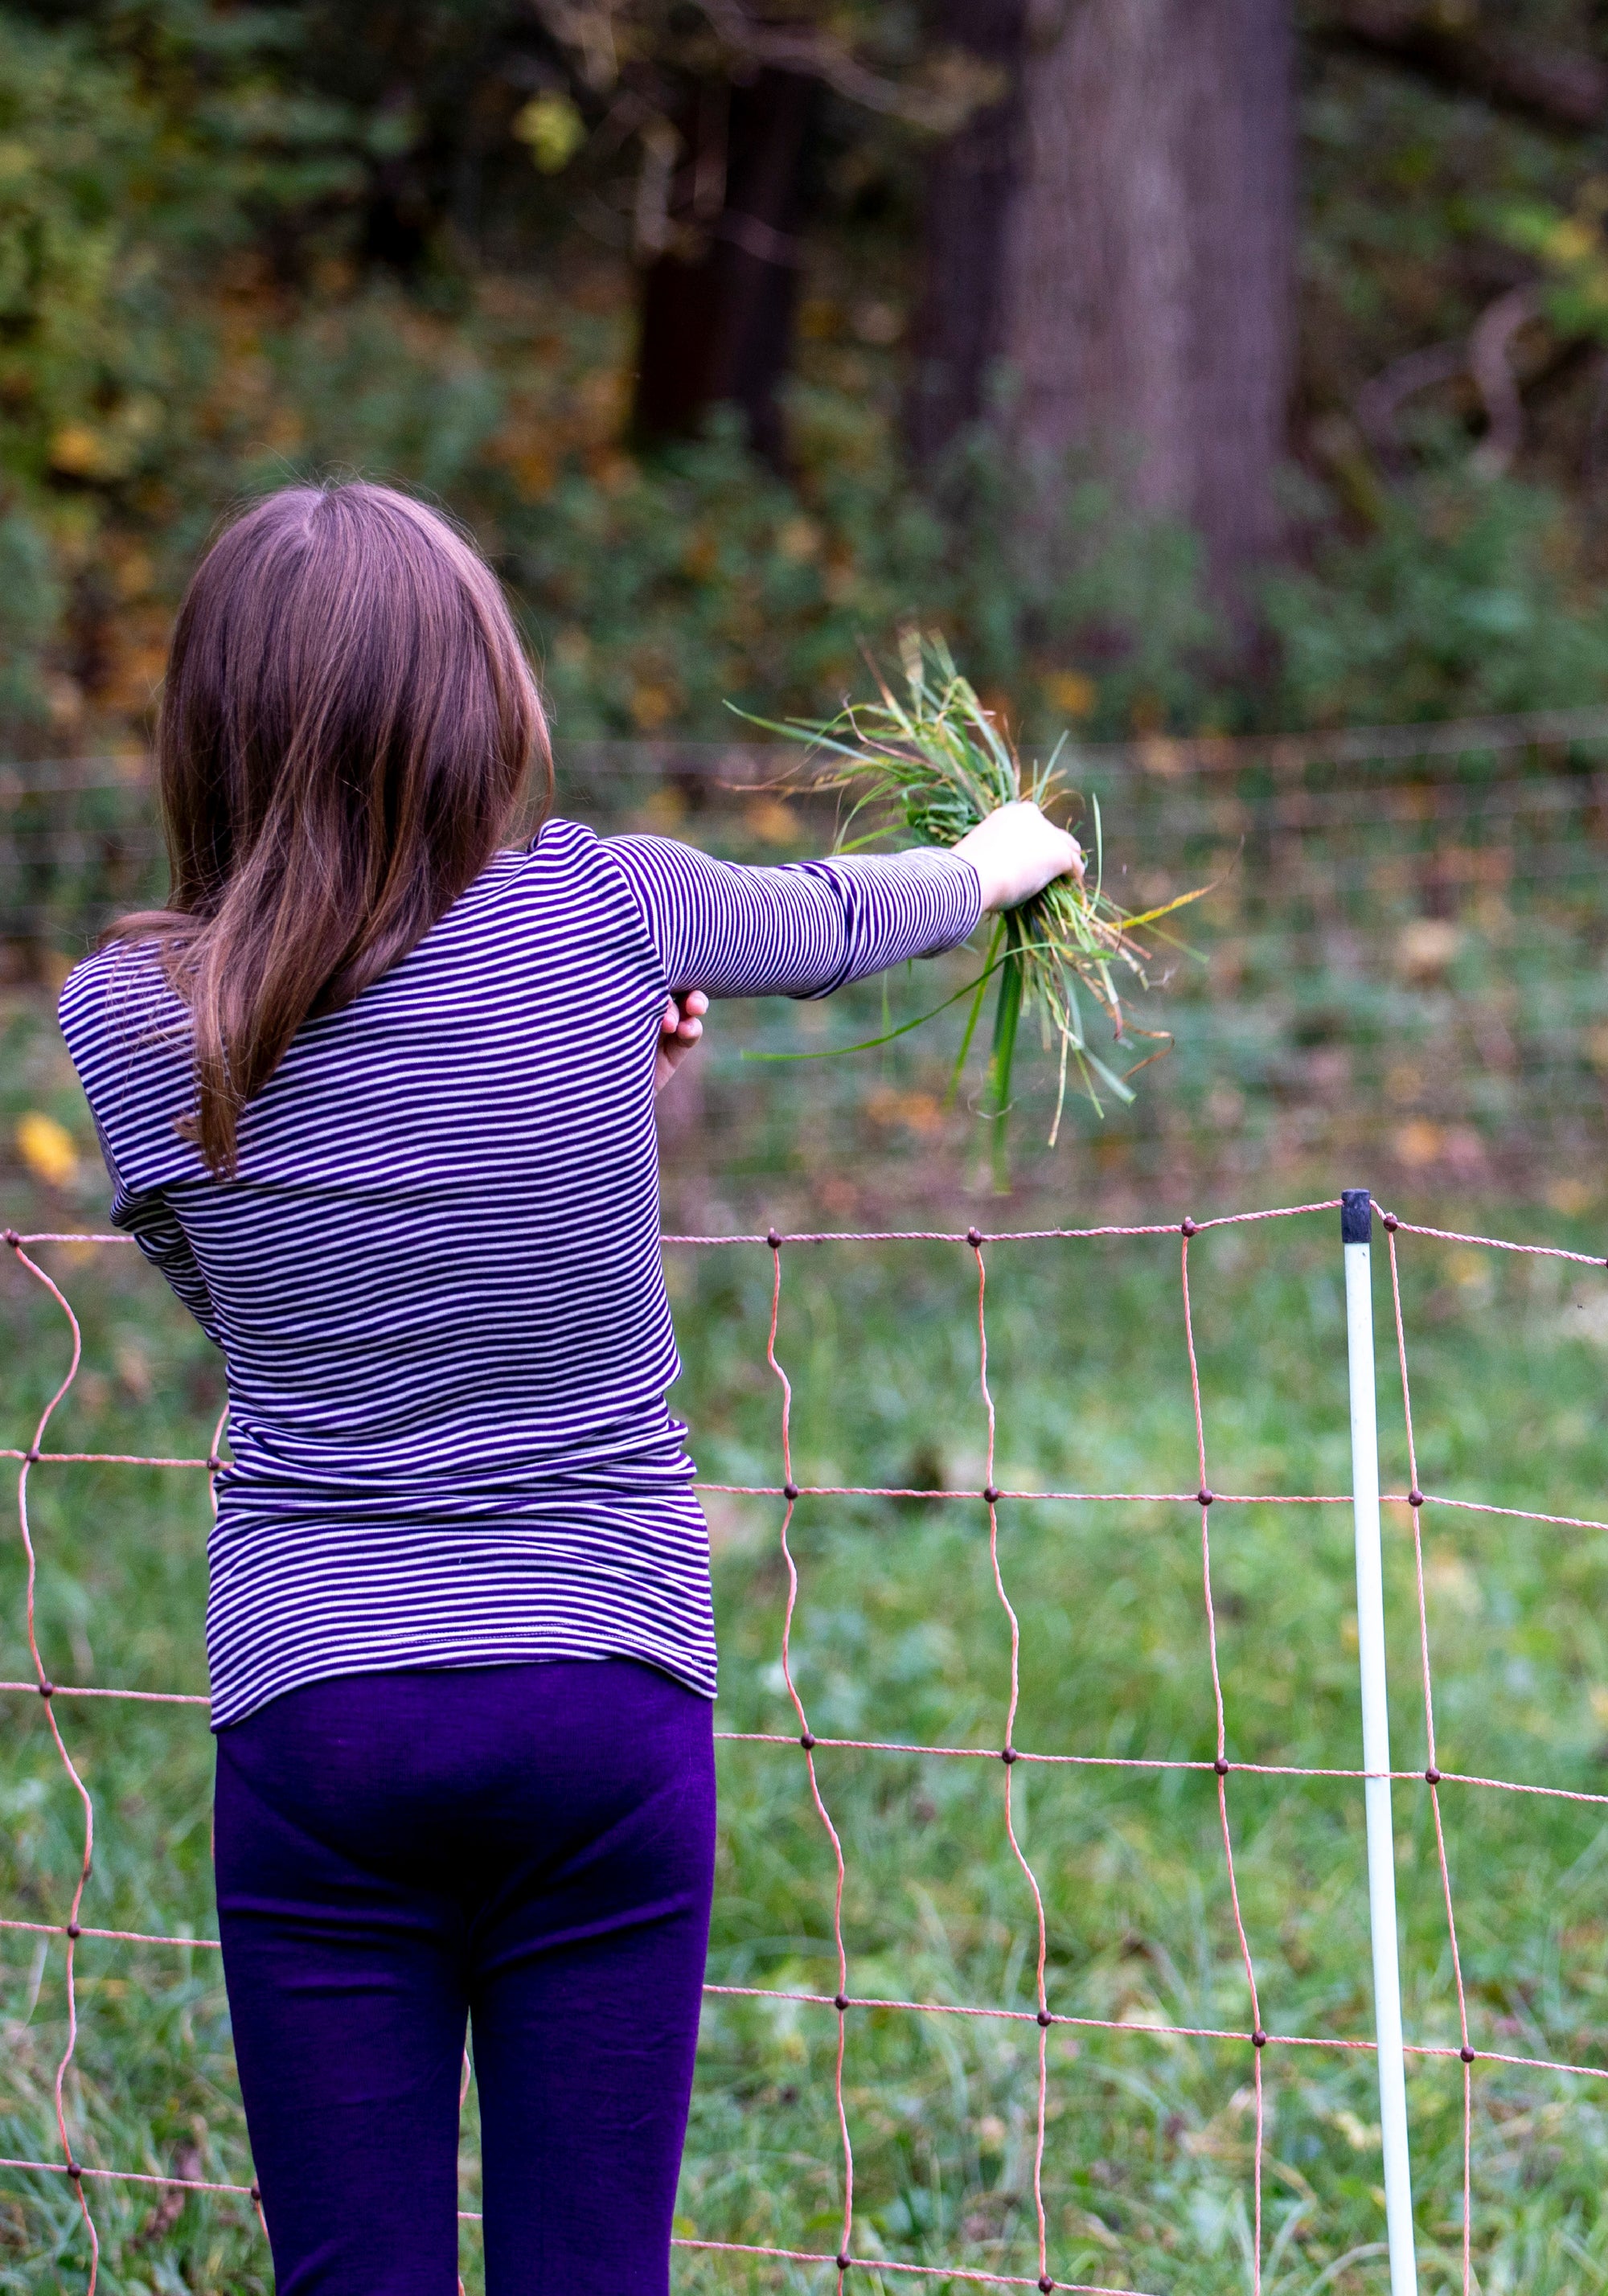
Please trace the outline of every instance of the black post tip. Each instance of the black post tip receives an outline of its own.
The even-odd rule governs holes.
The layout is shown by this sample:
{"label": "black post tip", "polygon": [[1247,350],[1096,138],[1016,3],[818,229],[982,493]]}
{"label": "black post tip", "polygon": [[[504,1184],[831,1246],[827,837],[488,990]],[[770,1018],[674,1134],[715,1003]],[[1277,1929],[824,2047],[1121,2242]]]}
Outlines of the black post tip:
{"label": "black post tip", "polygon": [[1344,1189],[1341,1197],[1341,1225],[1342,1242],[1346,1244],[1370,1244],[1372,1241],[1372,1200],[1369,1189]]}

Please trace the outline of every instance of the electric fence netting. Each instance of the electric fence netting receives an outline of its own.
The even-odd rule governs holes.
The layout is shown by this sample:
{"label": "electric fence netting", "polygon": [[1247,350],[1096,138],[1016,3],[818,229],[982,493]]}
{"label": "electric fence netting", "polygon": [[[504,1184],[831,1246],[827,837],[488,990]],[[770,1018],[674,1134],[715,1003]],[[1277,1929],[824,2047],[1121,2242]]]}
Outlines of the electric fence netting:
{"label": "electric fence netting", "polygon": [[[841,2215],[835,2248],[677,2238],[677,2247],[753,2268],[812,2267],[837,2276],[879,2276],[892,2285],[972,2284],[1117,2296],[1103,2284],[1062,2273],[1045,2195],[1053,2086],[1076,2078],[1049,2054],[1054,2033],[1122,2033],[1160,2045],[1180,2038],[1243,2049],[1254,2129],[1250,2149],[1251,2288],[1262,2288],[1268,2086],[1285,2052],[1363,2052],[1376,2060],[1391,2296],[1416,2288],[1405,2063],[1445,2060],[1462,2087],[1461,2282],[1474,2290],[1473,2129],[1480,2069],[1511,2067],[1608,2081],[1608,2066],[1493,2050],[1472,2027],[1443,1809],[1448,1793],[1550,1797],[1608,1808],[1608,1795],[1440,1767],[1424,1562],[1424,1513],[1442,1509],[1583,1531],[1608,1531],[1608,1521],[1506,1506],[1420,1488],[1400,1261],[1445,1246],[1605,1267],[1602,1257],[1417,1225],[1374,1206],[1366,1190],[1329,1201],[1202,1219],[1075,1229],[666,1236],[672,1251],[768,1254],[770,1292],[764,1358],[776,1399],[776,1481],[701,1484],[706,1491],[776,1506],[785,1582],[778,1675],[793,1727],[717,1734],[802,1765],[827,1878],[834,1990],[710,1983],[709,1994],[792,2005],[836,2022],[833,2095]],[[1195,1489],[1094,1491],[1002,1488],[996,1480],[997,1411],[989,1374],[989,1280],[997,1253],[1176,1237],[1177,1341],[1186,1365],[1198,1481]],[[1177,1759],[1044,1751],[1014,1742],[1022,1685],[1022,1633],[1001,1552],[1000,1510],[1052,1503],[1186,1508],[1197,1521],[1210,1758]],[[987,1570],[1009,1647],[997,1743],[920,1744],[816,1732],[797,1664],[794,1628],[800,1591],[794,1513],[801,1501],[916,1500],[975,1506],[986,1526]],[[1041,1771],[1196,1772],[1212,1793],[1245,2013],[1233,2024],[1133,2023],[1088,2013],[1053,1956],[1044,1890],[1021,1824],[1020,1779]],[[788,1264],[795,1252],[948,1246],[964,1255],[975,1296],[976,1394],[987,1441],[984,1481],[971,1492],[798,1480],[783,1316]],[[1023,2033],[1036,2055],[1024,2199],[1038,2269],[1017,2273],[895,2256],[856,2235],[856,2132],[844,2070],[855,2019],[866,2015],[993,2021]],[[840,1752],[998,1766],[999,1819],[1019,1882],[1029,1942],[1023,2000],[964,2003],[857,1992],[843,1910],[850,1868],[823,1756]],[[1350,1492],[1218,1490],[1196,1341],[1199,1283],[1192,1292],[1192,1243],[1206,1232],[1268,1222],[1332,1220],[1341,1214],[1350,1373],[1352,1488]],[[80,2037],[79,1956],[129,1947],[217,1950],[209,1939],[94,1926],[82,1920],[95,1849],[96,1804],[73,1757],[72,1702],[96,1699],[206,1711],[203,1696],[53,1680],[41,1652],[35,1596],[53,1556],[40,1549],[29,1513],[32,1479],[65,1464],[219,1471],[223,1419],[206,1458],[49,1449],[52,1422],[79,1373],[82,1331],[52,1256],[130,1243],[122,1235],[4,1232],[4,1243],[64,1319],[67,1362],[27,1444],[3,1453],[19,1463],[18,1521],[26,1562],[26,1631],[34,1678],[0,1683],[0,1693],[37,1702],[81,1818],[81,1857],[55,1921],[0,1915],[0,1927],[62,1946],[66,2038],[53,2080],[58,2156],[0,2158],[21,2200],[63,2178],[75,2194],[88,2249],[87,2291],[93,2296],[101,2257],[93,2193],[120,2184],[234,2196],[260,2206],[255,2185],[135,2168],[103,2159],[91,2104],[70,2079]],[[1220,1508],[1350,1507],[1355,1517],[1362,1762],[1325,1767],[1232,1759],[1213,1572],[1212,1527]],[[1235,1779],[1254,1776],[1360,1784],[1366,1800],[1374,2034],[1284,2030],[1265,1985],[1235,1866]],[[1443,1912],[1456,2044],[1403,2036],[1396,1930],[1392,1789],[1427,1794]],[[1423,1763],[1392,1767],[1385,1702],[1381,1500],[1403,1507],[1410,1530]],[[1375,1228],[1382,1228],[1409,1487],[1379,1492],[1373,1302]]]}

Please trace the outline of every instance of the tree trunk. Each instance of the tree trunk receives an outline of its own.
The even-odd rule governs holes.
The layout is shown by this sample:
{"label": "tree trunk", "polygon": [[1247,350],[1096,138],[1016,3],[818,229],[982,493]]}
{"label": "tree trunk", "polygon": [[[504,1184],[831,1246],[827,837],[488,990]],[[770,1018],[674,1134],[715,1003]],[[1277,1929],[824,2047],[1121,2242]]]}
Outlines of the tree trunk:
{"label": "tree trunk", "polygon": [[663,248],[641,275],[638,365],[633,418],[633,434],[644,445],[698,435],[713,406],[729,403],[742,411],[751,445],[778,467],[784,459],[784,441],[779,390],[788,370],[801,251],[797,235],[803,217],[806,160],[819,94],[816,82],[796,73],[765,67],[748,83],[712,83],[697,89],[682,119],[682,151],[671,182]]}
{"label": "tree trunk", "polygon": [[912,332],[914,360],[906,407],[907,439],[916,463],[931,466],[958,435],[985,414],[991,376],[999,358],[1003,258],[1021,159],[1021,86],[1029,0],[942,0],[934,26],[936,42],[958,48],[998,75],[997,99],[971,114],[961,129],[935,146],[927,164],[923,217],[920,291]]}
{"label": "tree trunk", "polygon": [[1202,537],[1218,596],[1235,602],[1242,575],[1277,540],[1275,476],[1282,456],[1292,338],[1294,200],[1292,41],[1288,0],[1035,0],[1024,86],[1023,166],[1007,250],[999,345],[1016,391],[1012,420],[1018,446],[1048,487],[1077,455],[1110,473],[1130,510],[1189,521]]}

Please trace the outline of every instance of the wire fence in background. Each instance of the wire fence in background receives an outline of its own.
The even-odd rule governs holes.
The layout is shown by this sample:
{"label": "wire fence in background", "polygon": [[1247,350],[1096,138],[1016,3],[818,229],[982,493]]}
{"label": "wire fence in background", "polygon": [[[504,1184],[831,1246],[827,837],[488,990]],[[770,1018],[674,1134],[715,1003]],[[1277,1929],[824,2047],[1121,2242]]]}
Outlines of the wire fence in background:
{"label": "wire fence in background", "polygon": [[[1077,752],[1088,798],[1100,800],[1113,890],[1135,906],[1202,883],[1215,890],[1178,922],[1191,949],[1158,951],[1159,991],[1140,1018],[1173,1036],[1171,1056],[1146,1070],[1135,1107],[1070,1111],[1068,1136],[1136,1203],[1187,1186],[1242,1201],[1357,1159],[1397,1186],[1451,1185],[1584,1210],[1608,1145],[1608,710],[1240,742],[1154,739]],[[760,1108],[746,1056],[818,1050],[878,1033],[880,989],[858,988],[826,1020],[782,1005],[727,1013],[672,1103],[723,1177],[707,1224],[744,1226],[759,1205],[788,1204],[795,1225],[877,1226],[915,1184],[937,1201],[979,1160],[976,1123],[946,1093],[960,1014],[867,1056],[770,1068]],[[146,759],[135,756],[0,767],[0,951],[16,977],[48,980],[118,911],[160,898],[163,873]],[[560,808],[603,829],[676,832],[742,860],[783,859],[831,843],[834,810],[800,784],[800,755],[778,745],[663,742],[562,744]],[[1045,1153],[1054,1063],[1027,1086],[1014,1129],[1019,1184],[1064,1193],[1063,1166]],[[898,1019],[939,1000],[895,985]],[[842,1200],[815,1185],[830,1168]],[[694,1200],[679,1215],[704,1224]]]}
{"label": "wire fence in background", "polygon": [[[832,2268],[841,2296],[845,2275],[1117,2294],[1057,2272],[1045,2196],[1046,2136],[1051,2117],[1050,2035],[1056,2028],[1243,2046],[1255,2103],[1251,2196],[1253,2294],[1261,2288],[1268,2064],[1288,2052],[1358,2052],[1381,2056],[1382,2087],[1401,2066],[1382,2017],[1378,2041],[1348,2032],[1283,2032],[1265,2005],[1236,1872],[1234,1780],[1240,1776],[1357,1782],[1371,1796],[1399,1782],[1426,1791],[1432,1816],[1458,2043],[1407,2039],[1405,2056],[1456,2063],[1462,2084],[1461,2283],[1467,2296],[1474,2285],[1472,2147],[1474,2085],[1480,2066],[1520,2066],[1591,2080],[1608,2080],[1608,2067],[1486,2047],[1472,2025],[1441,1804],[1448,1792],[1548,1797],[1608,1808],[1608,1795],[1442,1768],[1436,1732],[1422,1529],[1426,1510],[1444,1509],[1603,1532],[1608,1523],[1421,1489],[1399,1266],[1404,1239],[1605,1267],[1601,1256],[1422,1226],[1383,1213],[1394,1345],[1401,1377],[1409,1488],[1388,1496],[1410,1511],[1424,1757],[1419,1768],[1247,1762],[1230,1758],[1210,1533],[1216,1510],[1267,1505],[1357,1508],[1359,1610],[1366,1644],[1362,1476],[1352,1492],[1217,1490],[1196,1347],[1191,1253],[1194,1239],[1213,1229],[1333,1217],[1339,1199],[1207,1219],[988,1233],[981,1230],[667,1235],[669,1248],[702,1253],[767,1252],[771,1283],[764,1360],[778,1397],[777,1480],[700,1488],[776,1504],[787,1589],[778,1661],[795,1729],[719,1734],[802,1762],[828,1871],[836,1981],[833,1991],[710,1984],[710,1994],[807,2007],[836,2018],[833,2108],[840,2149],[841,2226],[835,2250],[683,2238],[677,2246],[726,2257]],[[797,1504],[802,1499],[918,1498],[983,1510],[991,1587],[1010,1635],[998,1744],[916,1744],[817,1734],[794,1671],[792,1643],[800,1575],[791,1537]],[[1202,1773],[1212,1780],[1245,2015],[1227,2026],[1129,2022],[1050,2005],[1051,1959],[1043,1889],[1017,1824],[1013,1787],[1020,1764],[1062,1770]],[[1021,1687],[1021,1624],[1000,1559],[1000,1504],[1175,1505],[1198,1516],[1202,1629],[1210,1698],[1210,1758],[1167,1759],[1038,1750],[1014,1742]],[[989,1371],[988,1268],[997,1254],[1169,1235],[1178,1238],[1177,1338],[1187,1368],[1198,1483],[1194,1490],[1100,1491],[1001,1488],[996,1483],[996,1406]],[[977,1394],[988,1435],[984,1484],[971,1493],[803,1483],[795,1480],[792,1383],[778,1346],[786,1264],[796,1252],[946,1245],[965,1254],[974,1276]],[[863,2013],[1005,2021],[1037,2033],[1030,2203],[1037,2270],[1018,2274],[931,2259],[890,2257],[856,2243],[855,2133],[844,2091],[844,2062],[850,2021]],[[1019,1879],[1030,1941],[1028,2000],[961,2003],[857,1993],[844,1928],[846,1850],[816,1758],[828,1749],[999,1766],[1002,1824]],[[120,1235],[5,1232],[19,1267],[56,1303],[70,1339],[65,1372],[26,1443],[4,1453],[19,1463],[19,1528],[26,1556],[26,1630],[34,1677],[0,1685],[0,1693],[41,1701],[53,1747],[82,1813],[81,1857],[57,1920],[0,1916],[0,1927],[63,1943],[67,2036],[53,2082],[58,2156],[0,2159],[13,2177],[65,2178],[75,2191],[90,2250],[86,2292],[93,2296],[101,2252],[91,2195],[95,2184],[122,2182],[259,2200],[254,2185],[157,2175],[104,2159],[89,2104],[71,2108],[67,2086],[80,2033],[78,1956],[122,1945],[215,1950],[217,1941],[86,1924],[81,1918],[94,1851],[97,1809],[72,1754],[70,1713],[74,1700],[123,1700],[204,1713],[208,1701],[193,1694],[56,1682],[46,1669],[35,1623],[40,1556],[29,1513],[31,1479],[64,1463],[188,1468],[210,1479],[218,1472],[222,1422],[205,1458],[58,1451],[45,1447],[52,1421],[77,1376],[82,1350],[78,1318],[45,1259],[57,1247],[128,1249]],[[1351,1243],[1359,1197],[1348,1199]]]}

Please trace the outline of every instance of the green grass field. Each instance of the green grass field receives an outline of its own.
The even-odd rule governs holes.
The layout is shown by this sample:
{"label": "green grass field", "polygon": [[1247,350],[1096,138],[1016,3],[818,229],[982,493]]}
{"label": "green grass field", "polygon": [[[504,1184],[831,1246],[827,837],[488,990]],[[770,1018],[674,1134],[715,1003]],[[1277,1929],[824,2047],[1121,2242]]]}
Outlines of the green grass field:
{"label": "green grass field", "polygon": [[[1044,2188],[1056,2280],[1201,2294],[1250,2288],[1252,2050],[1146,2029],[1249,2024],[1210,1773],[1016,1767],[1016,1820],[1048,1908],[1050,2007],[1117,2028],[1053,2028]],[[816,1734],[998,1748],[1009,1660],[978,1498],[800,1501],[794,1670]],[[1214,1751],[1196,1508],[1004,1502],[1000,1562],[1022,1623],[1021,1748],[1179,1760]],[[1428,1488],[1584,1516],[1604,1513],[1608,1275],[1408,1240],[1402,1257],[1423,1480]],[[1191,1490],[1196,1472],[1174,1239],[989,1248],[989,1337],[1003,1487]],[[1441,1767],[1600,1793],[1608,1787],[1608,1538],[1428,1507],[1424,1530]],[[785,1250],[778,1352],[793,1382],[797,1480],[978,1488],[985,1456],[972,1255],[963,1245]],[[851,2009],[844,2081],[856,2168],[856,2254],[1036,2274],[1030,2199],[1038,2037],[1032,2025]],[[849,1862],[844,1917],[851,1995],[1032,2007],[1032,1902],[1004,1837],[999,1763],[820,1750],[818,1773]],[[1476,2047],[1608,2065],[1608,1808],[1446,1786],[1442,1804]],[[1204,1234],[1191,1249],[1211,1480],[1224,1490],[1345,1491],[1349,1472],[1338,1221],[1329,1216]],[[42,1646],[58,1680],[201,1689],[206,1496],[193,1472],[51,1466],[33,1476]],[[81,2026],[68,2108],[85,2162],[241,2182],[250,2174],[216,1955],[85,1941],[78,1949]],[[716,1999],[708,2011],[680,2214],[688,2237],[835,2250],[842,2201],[829,2006]],[[1349,1510],[1217,1507],[1212,1554],[1231,1757],[1344,1767],[1360,1760]],[[1233,1774],[1227,1783],[1239,1888],[1269,2030],[1357,2038],[1371,2030],[1359,1786]],[[1608,2088],[1592,2080],[1481,2063],[1474,2068],[1473,2255],[1481,2291],[1586,2292],[1608,2281]],[[209,1935],[208,1732],[195,1710],[60,1702],[61,1722],[96,1799],[97,1848],[86,1924]],[[1298,2296],[1385,2286],[1373,2064],[1360,2053],[1269,2047],[1262,2284]],[[795,1747],[734,1744],[722,1751],[723,1832],[710,1972],[716,1982],[832,1993],[832,1859]],[[129,1249],[44,1254],[83,1312],[86,1366],[52,1433],[59,1447],[201,1452],[222,1392],[217,1364]],[[764,1246],[669,1255],[687,1374],[678,1396],[709,1480],[779,1484],[779,1391],[763,1357],[772,1263]],[[246,2203],[94,2185],[106,2291],[267,2289],[268,2262]],[[783,1594],[779,1500],[711,1498],[724,1661],[720,1727],[791,1731],[777,1654]],[[80,1822],[34,1696],[0,1706],[4,1912],[46,1923],[65,1918]],[[64,2033],[62,1939],[4,1934],[0,2152],[56,2157],[50,2089]],[[1402,1784],[1396,1808],[1408,2036],[1455,2045],[1458,2032],[1427,1789]],[[1408,2076],[1423,2286],[1461,2286],[1461,2067],[1418,2059]],[[0,2170],[0,2288],[81,2287],[87,2252],[65,2181]],[[4,1440],[21,1445],[67,1355],[61,1315],[9,1260],[4,1297],[13,1354]],[[1408,1518],[1386,1510],[1395,1760],[1423,1761]],[[752,2265],[683,2251],[681,2289],[830,2288],[831,2269]],[[21,1552],[13,1533],[0,1562],[1,1674],[25,1674]],[[1398,1381],[1382,1361],[1381,1407],[1386,1484],[1406,1486]],[[476,2204],[472,2096],[464,2144],[464,2206]],[[849,2286],[916,2284],[865,2271]]]}

